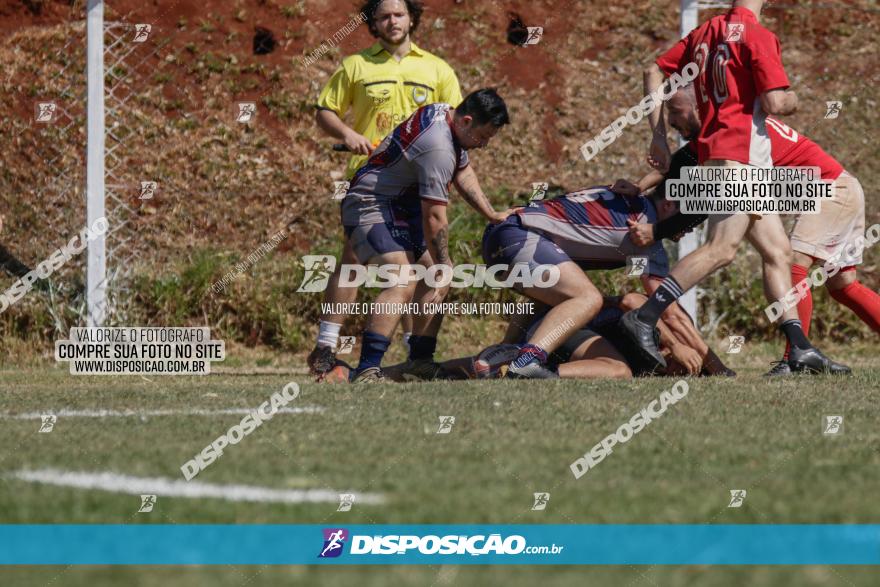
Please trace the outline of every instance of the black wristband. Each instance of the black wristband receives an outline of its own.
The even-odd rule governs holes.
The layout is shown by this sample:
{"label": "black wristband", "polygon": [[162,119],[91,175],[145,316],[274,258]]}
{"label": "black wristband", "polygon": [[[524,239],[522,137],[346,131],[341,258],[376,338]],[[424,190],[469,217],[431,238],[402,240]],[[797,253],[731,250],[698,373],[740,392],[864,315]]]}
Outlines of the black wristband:
{"label": "black wristband", "polygon": [[654,242],[670,238],[680,233],[693,229],[707,219],[709,215],[686,215],[679,212],[672,216],[658,223],[653,226]]}

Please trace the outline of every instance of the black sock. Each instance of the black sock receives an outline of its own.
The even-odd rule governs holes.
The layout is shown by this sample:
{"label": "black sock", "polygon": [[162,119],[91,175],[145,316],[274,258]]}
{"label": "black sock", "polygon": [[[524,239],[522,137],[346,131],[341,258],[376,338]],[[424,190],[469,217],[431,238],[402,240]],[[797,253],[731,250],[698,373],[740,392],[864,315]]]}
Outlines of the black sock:
{"label": "black sock", "polygon": [[410,350],[409,359],[413,360],[425,359],[432,360],[436,349],[437,341],[436,337],[411,335],[409,341]]}
{"label": "black sock", "polygon": [[637,316],[642,321],[651,324],[656,324],[664,311],[684,293],[681,287],[675,279],[671,275],[666,277],[658,288],[645,304],[637,310]]}
{"label": "black sock", "polygon": [[801,349],[807,349],[813,347],[806,337],[803,331],[801,322],[797,319],[792,319],[784,322],[780,325],[780,328],[786,337],[791,347],[797,347]]}

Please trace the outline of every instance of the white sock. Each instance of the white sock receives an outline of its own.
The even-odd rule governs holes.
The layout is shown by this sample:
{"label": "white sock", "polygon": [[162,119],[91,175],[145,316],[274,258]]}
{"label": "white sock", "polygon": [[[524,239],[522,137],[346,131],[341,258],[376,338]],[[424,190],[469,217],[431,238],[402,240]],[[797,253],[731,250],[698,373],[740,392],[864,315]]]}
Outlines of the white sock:
{"label": "white sock", "polygon": [[321,320],[319,326],[319,332],[316,345],[324,347],[329,347],[335,350],[337,347],[339,336],[342,324],[339,324]]}
{"label": "white sock", "polygon": [[411,351],[409,342],[412,335],[412,333],[410,332],[403,332],[402,336],[403,340],[403,343],[407,351],[408,354],[410,350]]}

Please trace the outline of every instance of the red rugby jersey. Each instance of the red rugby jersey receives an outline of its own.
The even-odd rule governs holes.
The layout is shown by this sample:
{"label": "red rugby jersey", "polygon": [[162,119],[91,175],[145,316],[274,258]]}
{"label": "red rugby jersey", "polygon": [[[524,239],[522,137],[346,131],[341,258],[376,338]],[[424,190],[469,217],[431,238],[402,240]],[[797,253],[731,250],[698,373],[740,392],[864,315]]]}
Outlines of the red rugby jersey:
{"label": "red rugby jersey", "polygon": [[767,116],[766,121],[767,134],[771,140],[773,165],[779,167],[820,167],[823,179],[832,181],[837,179],[845,169],[836,159],[829,155],[816,143],[777,119]]}
{"label": "red rugby jersey", "polygon": [[702,24],[667,52],[657,59],[656,64],[668,75],[682,71],[687,64],[693,62],[699,66],[701,72],[695,82],[696,95],[702,126],[697,143],[699,163],[712,159],[734,160],[746,164],[765,166],[772,166],[770,141],[765,130],[765,114],[760,104],[759,96],[769,90],[786,88],[790,85],[782,64],[780,44],[775,35],[758,23],[755,14],[746,8],[737,7]]}
{"label": "red rugby jersey", "polygon": [[[779,120],[771,117],[766,117],[766,128],[771,146],[771,152],[773,167],[820,167],[822,179],[830,181],[836,180],[844,170],[843,166],[835,159],[824,151],[818,144]],[[693,140],[685,145],[692,153],[695,149]]]}

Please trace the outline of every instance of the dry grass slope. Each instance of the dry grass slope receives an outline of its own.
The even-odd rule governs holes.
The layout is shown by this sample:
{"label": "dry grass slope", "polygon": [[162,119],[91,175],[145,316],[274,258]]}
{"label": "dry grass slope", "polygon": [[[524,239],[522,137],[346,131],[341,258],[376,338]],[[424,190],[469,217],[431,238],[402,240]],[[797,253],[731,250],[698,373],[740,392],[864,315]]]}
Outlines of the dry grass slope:
{"label": "dry grass slope", "polygon": [[[311,66],[304,67],[300,57],[316,49],[357,11],[350,1],[178,2],[169,6],[125,0],[108,5],[107,21],[153,24],[150,40],[117,73],[128,80],[120,95],[129,101],[116,129],[129,135],[118,152],[118,198],[128,209],[126,269],[139,276],[117,300],[124,319],[158,324],[208,321],[238,340],[300,350],[318,306],[316,298],[294,294],[302,270],[298,257],[306,252],[337,253],[340,233],[331,182],[345,164],[314,125],[312,103],[341,56],[372,42],[363,26]],[[677,38],[677,1],[633,0],[623,5],[596,1],[548,2],[463,2],[429,0],[417,41],[450,62],[457,71],[464,91],[494,85],[508,101],[514,121],[487,151],[474,153],[475,168],[497,208],[521,202],[532,181],[547,181],[572,188],[643,174],[646,127],[633,128],[589,164],[580,159],[579,146],[641,98],[641,69]],[[39,11],[14,3],[0,11],[0,61],[3,65],[1,118],[6,147],[0,154],[0,211],[8,216],[3,242],[32,264],[42,260],[83,224],[84,82],[81,7],[45,1]],[[880,179],[874,125],[878,12],[871,1],[819,5],[798,1],[767,10],[766,23],[782,40],[784,59],[803,108],[788,121],[839,159],[867,187],[869,225],[880,220],[874,186]],[[745,250],[735,265],[708,283],[703,303],[706,314],[725,329],[762,335],[769,331],[754,322],[763,304],[754,272],[755,254]],[[72,311],[56,310],[59,319],[46,319],[44,300],[30,299],[0,317],[0,334],[41,337],[74,318]],[[204,296],[209,285],[285,225],[291,233],[278,249],[219,297]],[[457,258],[477,260],[481,224],[459,199],[453,206]],[[868,332],[822,295],[818,296],[816,329],[821,337],[834,332],[843,339]],[[505,42],[508,11],[520,12],[527,24],[545,27],[541,44],[520,49]],[[32,123],[33,102],[50,98],[64,104],[65,122],[46,127]],[[252,55],[253,27],[268,26],[280,43],[270,55]],[[83,260],[62,273],[64,299],[76,306]],[[258,103],[257,121],[246,125],[233,121],[234,103],[245,100]],[[160,182],[156,199],[138,201],[138,182],[147,178]],[[869,254],[862,275],[869,286],[878,287],[876,254]],[[842,100],[843,112],[838,120],[823,120],[826,100]],[[476,340],[470,324],[460,326],[462,340]],[[599,277],[603,283],[619,282],[619,277]]]}

